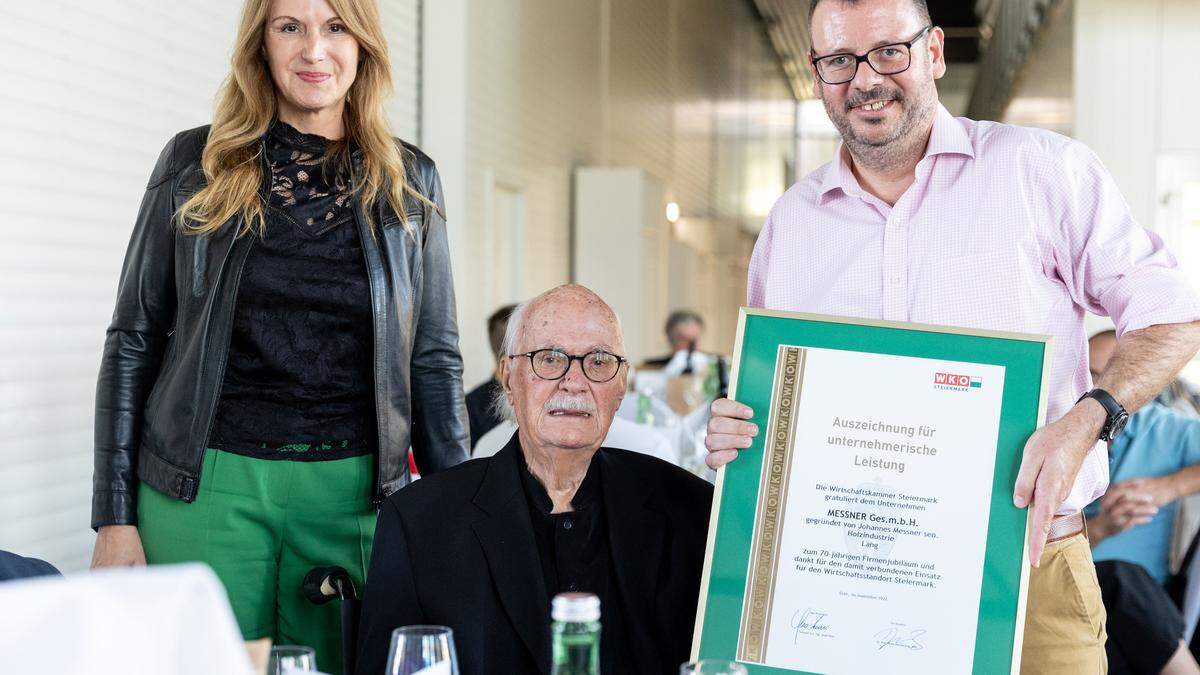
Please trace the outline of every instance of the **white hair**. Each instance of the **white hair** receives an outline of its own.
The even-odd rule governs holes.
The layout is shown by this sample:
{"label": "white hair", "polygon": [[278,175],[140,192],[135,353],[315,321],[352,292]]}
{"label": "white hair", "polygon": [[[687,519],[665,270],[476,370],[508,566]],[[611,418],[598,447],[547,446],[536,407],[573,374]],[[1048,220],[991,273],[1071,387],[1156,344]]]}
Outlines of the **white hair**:
{"label": "white hair", "polygon": [[[500,358],[508,361],[510,369],[512,365],[511,357],[514,353],[527,310],[533,300],[528,300],[520,304],[514,309],[509,318],[501,345]],[[492,409],[503,419],[517,424],[516,415],[502,382],[501,387],[497,390],[492,403]]]}

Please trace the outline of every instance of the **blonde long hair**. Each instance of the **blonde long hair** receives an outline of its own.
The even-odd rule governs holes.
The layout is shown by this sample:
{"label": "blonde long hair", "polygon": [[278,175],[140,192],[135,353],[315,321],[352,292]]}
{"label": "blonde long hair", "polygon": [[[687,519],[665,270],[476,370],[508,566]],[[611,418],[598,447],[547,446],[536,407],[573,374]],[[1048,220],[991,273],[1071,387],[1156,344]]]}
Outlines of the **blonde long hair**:
{"label": "blonde long hair", "polygon": [[[264,209],[259,194],[263,179],[260,140],[277,113],[276,92],[262,51],[271,0],[245,0],[231,62],[231,71],[222,86],[201,164],[207,184],[187,200],[175,214],[186,232],[203,235],[220,229],[230,218],[240,215],[244,224],[242,232],[262,233],[265,229]],[[384,198],[407,228],[409,224],[403,201],[407,194],[428,205],[429,201],[408,183],[404,156],[412,154],[398,145],[391,136],[383,110],[383,102],[393,89],[388,53],[375,0],[327,0],[359,45],[361,59],[355,80],[347,93],[345,113],[346,140],[354,143],[361,151],[361,168],[355,176],[356,196],[362,203],[370,223],[372,207]]]}

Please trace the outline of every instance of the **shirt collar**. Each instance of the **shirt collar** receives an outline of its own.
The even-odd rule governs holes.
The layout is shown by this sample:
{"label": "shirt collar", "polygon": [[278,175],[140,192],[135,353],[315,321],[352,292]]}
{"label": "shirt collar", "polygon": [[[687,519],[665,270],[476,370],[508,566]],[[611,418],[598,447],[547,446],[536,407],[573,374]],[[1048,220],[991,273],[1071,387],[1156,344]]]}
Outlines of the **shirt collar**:
{"label": "shirt collar", "polygon": [[[953,117],[943,105],[939,103],[935,115],[928,144],[923,159],[942,154],[959,154],[974,158],[976,155],[969,136],[961,123]],[[820,187],[819,196],[823,203],[833,191],[840,190],[847,195],[862,196],[862,190],[853,174],[849,164],[849,152],[842,141],[838,146],[833,160],[826,171]]]}
{"label": "shirt collar", "polygon": [[971,140],[961,122],[954,118],[944,106],[939,103],[932,128],[930,140],[927,146],[925,157],[929,157],[941,154],[961,154],[972,158],[976,156]]}
{"label": "shirt collar", "polygon": [[267,135],[270,142],[277,147],[289,151],[297,151],[317,156],[323,155],[331,141],[319,135],[304,133],[283,121],[276,119],[268,129]]}

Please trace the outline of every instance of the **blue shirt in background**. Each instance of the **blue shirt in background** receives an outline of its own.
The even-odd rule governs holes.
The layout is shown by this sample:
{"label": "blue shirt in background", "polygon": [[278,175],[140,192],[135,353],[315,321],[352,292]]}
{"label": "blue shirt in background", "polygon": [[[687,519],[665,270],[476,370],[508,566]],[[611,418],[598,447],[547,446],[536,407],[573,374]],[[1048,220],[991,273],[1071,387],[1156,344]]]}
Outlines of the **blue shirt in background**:
{"label": "blue shirt in background", "polygon": [[[1200,419],[1185,415],[1152,402],[1132,416],[1124,431],[1109,445],[1110,485],[1132,479],[1165,476],[1200,462]],[[1094,560],[1124,560],[1142,565],[1159,583],[1165,583],[1169,576],[1169,557],[1177,505],[1172,503],[1161,508],[1149,523],[1135,527],[1105,539],[1092,550]],[[1084,509],[1085,516],[1091,518],[1100,512],[1100,499]]]}

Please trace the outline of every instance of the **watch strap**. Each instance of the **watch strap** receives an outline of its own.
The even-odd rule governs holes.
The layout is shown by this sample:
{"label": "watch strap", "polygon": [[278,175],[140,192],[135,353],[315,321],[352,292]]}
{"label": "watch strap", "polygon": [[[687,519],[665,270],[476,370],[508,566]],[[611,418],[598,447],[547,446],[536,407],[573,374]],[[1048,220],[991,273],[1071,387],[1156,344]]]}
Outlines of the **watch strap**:
{"label": "watch strap", "polygon": [[1127,418],[1128,414],[1124,407],[1108,392],[1099,388],[1095,388],[1082,395],[1077,403],[1086,398],[1091,398],[1102,405],[1108,415],[1100,434],[1100,439],[1106,441],[1112,441],[1114,434],[1114,427],[1118,421]]}

